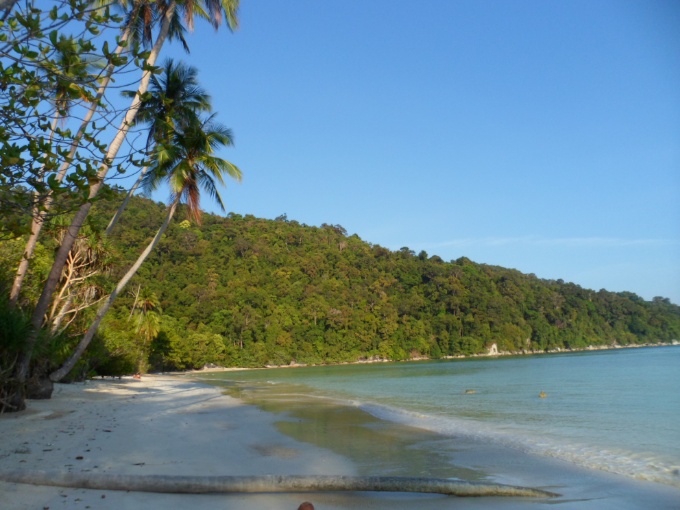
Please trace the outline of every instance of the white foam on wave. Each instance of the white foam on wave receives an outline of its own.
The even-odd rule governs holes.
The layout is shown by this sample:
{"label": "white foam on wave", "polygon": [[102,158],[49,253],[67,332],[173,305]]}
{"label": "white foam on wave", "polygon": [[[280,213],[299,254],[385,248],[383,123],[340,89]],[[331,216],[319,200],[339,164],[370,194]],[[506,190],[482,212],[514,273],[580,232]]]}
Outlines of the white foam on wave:
{"label": "white foam on wave", "polygon": [[485,422],[468,419],[447,417],[409,411],[380,404],[363,404],[358,407],[379,419],[421,428],[445,436],[467,438],[512,448],[531,454],[551,457],[567,461],[586,468],[614,473],[637,479],[656,482],[680,488],[680,463],[672,459],[649,453],[637,453],[624,450],[606,449],[598,446],[572,442],[561,438],[544,436],[537,437],[533,431],[531,435],[508,427],[495,426]]}

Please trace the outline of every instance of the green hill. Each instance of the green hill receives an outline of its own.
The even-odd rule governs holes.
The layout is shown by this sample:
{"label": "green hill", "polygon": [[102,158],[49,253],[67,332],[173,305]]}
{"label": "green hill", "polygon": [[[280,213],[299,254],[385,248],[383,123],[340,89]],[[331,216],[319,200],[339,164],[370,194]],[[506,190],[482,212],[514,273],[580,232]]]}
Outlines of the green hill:
{"label": "green hill", "polygon": [[[130,365],[136,357],[148,357],[152,369],[181,369],[199,367],[207,363],[232,366],[251,366],[347,362],[373,358],[400,360],[421,357],[434,358],[482,353],[495,343],[500,351],[531,352],[614,344],[623,345],[665,342],[680,338],[680,308],[662,297],[647,302],[635,294],[588,290],[560,280],[544,280],[509,269],[475,263],[464,257],[450,262],[405,248],[395,252],[351,236],[339,225],[307,226],[283,217],[273,220],[231,214],[226,217],[206,214],[201,227],[183,220],[181,212],[154,254],[147,261],[131,285],[157,297],[162,311],[158,333],[147,348],[142,348],[129,318],[134,301],[133,291],[123,298],[106,322],[90,360],[101,369],[113,371],[116,364]],[[135,198],[112,240],[122,259],[133,260],[159,224],[163,206],[141,198]],[[114,273],[123,271],[128,264],[120,263]]]}
{"label": "green hill", "polygon": [[[336,363],[372,359],[402,360],[423,357],[436,358],[484,353],[495,343],[499,351],[522,353],[597,346],[655,344],[680,339],[680,307],[661,297],[648,302],[633,293],[588,290],[569,282],[545,280],[510,269],[475,263],[464,257],[448,262],[424,252],[417,254],[405,247],[395,252],[348,234],[340,225],[307,226],[280,216],[275,221],[231,214],[226,217],[204,214],[202,225],[191,224],[180,209],[166,235],[110,311],[74,376],[129,373],[141,370],[178,370],[201,367],[207,364],[248,367],[272,365]],[[84,305],[75,320],[68,314],[61,323],[69,326],[51,342],[42,344],[42,362],[57,367],[87,328],[97,307],[96,300],[106,295],[151,239],[161,223],[166,206],[135,196],[115,231],[105,244],[85,239],[81,245],[83,258],[93,258],[100,268],[78,291]],[[37,297],[59,238],[59,220],[46,229],[24,288],[24,308],[28,309]],[[0,240],[0,283],[11,281],[13,266],[19,258],[24,240]],[[85,232],[102,232],[121,198],[114,192],[96,204]]]}

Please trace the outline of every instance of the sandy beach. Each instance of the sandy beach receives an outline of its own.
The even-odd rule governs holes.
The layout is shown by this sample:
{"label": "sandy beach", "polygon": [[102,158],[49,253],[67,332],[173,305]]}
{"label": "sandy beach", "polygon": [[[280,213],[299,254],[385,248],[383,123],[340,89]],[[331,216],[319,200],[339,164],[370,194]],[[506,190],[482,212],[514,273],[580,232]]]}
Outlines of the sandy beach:
{"label": "sandy beach", "polygon": [[[182,475],[203,476],[226,475],[361,475],[362,467],[352,455],[342,455],[343,447],[327,448],[282,431],[280,413],[265,411],[222,393],[220,389],[177,376],[145,376],[141,381],[130,378],[87,381],[83,384],[57,385],[52,400],[30,401],[27,412],[0,415],[0,473],[12,470],[43,471],[80,474],[101,473],[125,475]],[[296,509],[302,501],[311,500],[318,510],[354,508],[373,509],[496,508],[505,509],[536,508],[591,509],[680,508],[680,491],[674,488],[581,469],[564,462],[542,459],[479,444],[459,444],[455,460],[472,474],[483,472],[486,481],[535,487],[560,493],[558,499],[500,498],[460,498],[449,496],[394,493],[341,492],[325,493],[219,494],[185,495],[56,487],[0,482],[0,506],[4,509],[191,509]],[[339,432],[338,440],[348,437]]]}

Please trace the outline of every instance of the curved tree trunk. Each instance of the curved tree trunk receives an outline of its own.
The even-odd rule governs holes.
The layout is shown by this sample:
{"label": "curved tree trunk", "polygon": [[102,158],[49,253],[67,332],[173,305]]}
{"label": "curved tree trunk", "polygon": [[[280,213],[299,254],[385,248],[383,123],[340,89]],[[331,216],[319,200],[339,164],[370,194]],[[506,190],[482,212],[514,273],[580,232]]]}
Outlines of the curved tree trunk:
{"label": "curved tree trunk", "polygon": [[140,185],[149,168],[148,166],[144,166],[137,180],[127,193],[123,201],[114,215],[110,221],[105,231],[105,236],[109,236],[115,227],[126,207],[131,197]]}
{"label": "curved tree trunk", "polygon": [[[27,377],[33,352],[43,321],[44,316],[49,306],[53,294],[56,288],[69,253],[88,214],[93,202],[103,184],[111,164],[116,156],[135,118],[140,106],[140,98],[147,91],[152,72],[148,68],[143,74],[138,90],[114,139],[111,143],[105,159],[97,175],[97,179],[90,187],[88,201],[79,208],[55,256],[55,260],[48,277],[31,319],[32,329],[26,339],[23,353],[17,369],[17,378],[20,383],[24,383]],[[146,66],[154,66],[164,42],[167,37],[171,21],[177,4],[172,2],[164,15],[161,30],[146,62]]]}
{"label": "curved tree trunk", "polygon": [[105,473],[61,473],[33,471],[0,472],[0,479],[7,482],[102,490],[114,490],[165,493],[197,494],[214,493],[250,493],[364,491],[426,493],[432,493],[463,497],[557,497],[557,494],[539,489],[499,484],[456,481],[449,479],[371,476],[365,477],[349,476],[190,476],[152,475],[116,475]]}
{"label": "curved tree trunk", "polygon": [[78,361],[90,343],[102,320],[119,294],[135,274],[151,252],[157,245],[168,226],[174,214],[179,201],[179,195],[169,208],[165,219],[154,238],[119,282],[115,289],[98,310],[97,314],[94,320],[72,354],[62,366],[50,375],[50,379],[55,382],[58,382],[70,372]]}
{"label": "curved tree trunk", "polygon": [[37,242],[45,217],[44,211],[36,211],[32,220],[31,231],[19,264],[10,293],[10,298],[9,303],[11,307],[16,307],[20,294],[23,281],[27,273],[30,260],[33,256]]}
{"label": "curved tree trunk", "polygon": [[[41,210],[40,205],[40,197],[38,192],[34,190],[35,203],[33,206],[33,212],[31,230],[28,240],[21,258],[13,284],[10,293],[9,304],[13,309],[17,304],[21,287],[28,268],[30,258],[32,258],[37,242],[38,236],[45,218],[45,210]],[[50,133],[48,139],[48,143],[52,143],[60,117],[58,108],[56,108],[53,120],[50,129]],[[40,170],[40,179],[43,183],[45,164],[43,164]],[[45,198],[45,203],[49,199],[50,191]],[[46,154],[42,155],[46,158]]]}

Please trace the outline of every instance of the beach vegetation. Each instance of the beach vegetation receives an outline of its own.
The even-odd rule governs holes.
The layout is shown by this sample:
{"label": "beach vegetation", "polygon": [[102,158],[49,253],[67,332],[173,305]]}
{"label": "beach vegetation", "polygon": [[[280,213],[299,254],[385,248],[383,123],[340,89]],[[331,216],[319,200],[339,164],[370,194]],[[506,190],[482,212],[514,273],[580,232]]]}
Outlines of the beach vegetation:
{"label": "beach vegetation", "polygon": [[[168,181],[172,195],[171,201],[162,224],[146,247],[99,307],[95,317],[71,354],[61,367],[50,374],[51,381],[59,381],[72,370],[94,337],[102,320],[114,302],[158,244],[166,231],[180,203],[186,204],[186,211],[189,217],[198,222],[201,216],[200,203],[201,188],[206,190],[225,210],[217,188],[217,183],[224,185],[224,177],[228,175],[239,180],[241,176],[240,170],[230,162],[216,156],[215,152],[221,148],[232,144],[231,132],[225,127],[214,120],[214,115],[206,118],[197,117],[184,126],[178,126],[173,129],[172,136],[167,142],[157,144],[154,154],[153,166],[145,176],[147,188],[153,189],[162,181]],[[157,333],[157,318],[152,305],[147,301],[149,310],[139,316],[137,323],[137,333],[148,342],[150,338],[150,332]],[[197,340],[197,346],[202,350],[201,342]],[[140,366],[145,366],[144,361],[140,359]],[[152,327],[151,323],[152,319],[156,322]]]}
{"label": "beach vegetation", "polygon": [[[108,189],[106,181],[131,169],[149,167],[149,157],[158,155],[156,147],[161,138],[160,131],[150,130],[146,149],[135,148],[134,143],[125,144],[129,131],[135,128],[140,105],[147,100],[149,84],[160,69],[155,64],[166,40],[178,40],[188,49],[184,35],[187,30],[193,30],[195,17],[206,19],[216,29],[225,22],[231,30],[237,27],[238,0],[132,1],[107,2],[87,0],[55,1],[47,6],[38,2],[8,2],[0,6],[0,117],[2,121],[0,159],[0,210],[10,220],[2,224],[2,237],[15,240],[26,233],[25,244],[10,290],[8,307],[27,310],[31,318],[14,371],[20,385],[27,380],[45,328],[57,334],[72,310],[72,290],[64,295],[64,274],[74,269],[68,267],[94,203],[103,198]],[[69,222],[51,258],[51,267],[40,283],[41,290],[36,300],[29,299],[23,287],[45,227],[53,216]],[[135,71],[139,81],[126,107],[112,97],[116,77],[125,76],[125,83],[134,82]],[[92,308],[96,300],[78,310]],[[14,407],[22,408],[24,403],[18,401]],[[113,139],[106,143],[110,131]]]}
{"label": "beach vegetation", "polygon": [[15,367],[20,355],[23,340],[28,332],[30,326],[29,317],[22,310],[9,306],[7,296],[4,292],[0,299],[0,408],[11,410],[17,399],[17,395],[22,396],[24,391],[15,376]]}

